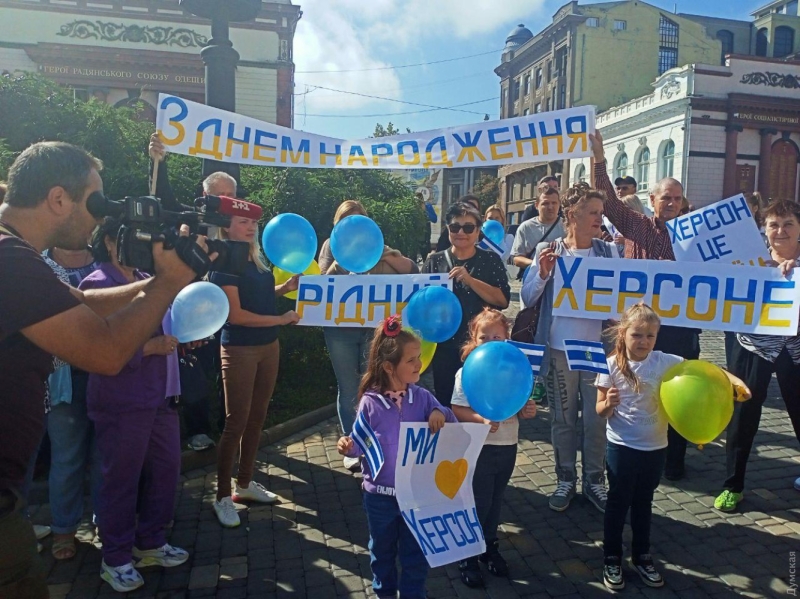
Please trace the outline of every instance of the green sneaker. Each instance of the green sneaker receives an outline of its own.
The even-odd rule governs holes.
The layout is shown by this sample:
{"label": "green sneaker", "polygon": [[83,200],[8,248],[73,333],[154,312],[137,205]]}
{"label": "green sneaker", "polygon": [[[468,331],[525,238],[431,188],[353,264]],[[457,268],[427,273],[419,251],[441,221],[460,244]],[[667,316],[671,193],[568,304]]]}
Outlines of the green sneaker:
{"label": "green sneaker", "polygon": [[725,490],[715,499],[714,508],[720,511],[727,512],[734,511],[739,503],[743,500],[743,493],[737,493],[729,490]]}

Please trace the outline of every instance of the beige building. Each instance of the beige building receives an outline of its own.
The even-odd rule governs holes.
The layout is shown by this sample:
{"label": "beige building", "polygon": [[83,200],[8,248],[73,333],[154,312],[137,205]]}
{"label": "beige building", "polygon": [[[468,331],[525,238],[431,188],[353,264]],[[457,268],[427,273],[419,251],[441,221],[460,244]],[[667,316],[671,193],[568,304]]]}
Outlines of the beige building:
{"label": "beige building", "polygon": [[[73,89],[76,98],[96,97],[118,107],[141,100],[145,102],[145,118],[154,118],[158,92],[172,93],[194,101],[204,102],[205,78],[200,52],[210,36],[210,21],[184,13],[177,0],[0,0],[0,73],[20,70],[37,72]],[[246,23],[230,23],[230,37],[241,58],[236,73],[237,112],[259,119],[291,127],[293,115],[293,41],[296,24],[303,12],[289,0],[268,0],[263,2],[257,19]]]}
{"label": "beige building", "polygon": [[[535,35],[520,24],[508,37],[501,64],[495,70],[501,81],[501,119],[582,105],[595,105],[601,111],[648,93],[655,78],[674,67],[689,63],[718,63],[721,55],[721,42],[708,34],[704,25],[684,16],[673,14],[638,0],[581,5],[576,1],[566,4],[555,13],[551,24]],[[501,193],[512,225],[535,195],[536,182],[544,175],[563,173],[566,165],[560,162],[502,166],[499,175],[502,181]]]}

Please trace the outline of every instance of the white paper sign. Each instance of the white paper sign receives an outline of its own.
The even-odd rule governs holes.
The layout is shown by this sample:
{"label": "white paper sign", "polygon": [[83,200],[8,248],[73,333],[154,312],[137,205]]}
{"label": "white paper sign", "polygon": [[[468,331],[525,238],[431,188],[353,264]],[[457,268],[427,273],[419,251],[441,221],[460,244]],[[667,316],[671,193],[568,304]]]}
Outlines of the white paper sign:
{"label": "white paper sign", "polygon": [[490,429],[489,425],[448,423],[435,435],[430,435],[427,423],[403,423],[401,426],[395,480],[396,497],[404,520],[419,544],[430,566],[437,567],[484,553],[486,549],[485,539],[478,517],[473,494],[473,477],[477,460]]}
{"label": "white paper sign", "polygon": [[[791,336],[797,335],[800,304],[800,288],[795,280],[784,278],[776,267],[737,266],[716,262],[705,263],[701,268],[687,268],[687,264],[673,261],[562,257],[558,259],[555,271],[553,315],[603,320],[618,317],[632,304],[643,301],[652,307],[665,325],[713,330]],[[794,277],[800,276],[800,269],[795,269]]]}
{"label": "white paper sign", "polygon": [[402,313],[413,293],[424,287],[439,286],[452,290],[452,282],[447,273],[396,275],[325,275],[303,276],[299,280],[296,310],[300,318],[299,325],[313,326],[374,328],[389,316]]}
{"label": "white paper sign", "polygon": [[740,195],[723,200],[666,222],[675,255],[677,261],[717,263],[757,266],[764,266],[770,258],[769,254],[744,196]]}

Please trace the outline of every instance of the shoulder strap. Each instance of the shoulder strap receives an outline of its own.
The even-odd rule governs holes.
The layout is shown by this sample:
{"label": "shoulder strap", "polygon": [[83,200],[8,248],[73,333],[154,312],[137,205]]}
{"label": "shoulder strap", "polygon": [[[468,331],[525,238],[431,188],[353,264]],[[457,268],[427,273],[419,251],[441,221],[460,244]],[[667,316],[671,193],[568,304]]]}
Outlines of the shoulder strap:
{"label": "shoulder strap", "polygon": [[535,245],[534,243],[533,249],[528,258],[533,258],[536,252],[536,247],[542,242],[546,240],[548,236],[552,231],[558,223],[559,219],[557,218]]}
{"label": "shoulder strap", "polygon": [[0,234],[8,235],[10,236],[17,237],[14,233],[7,228],[0,222]]}

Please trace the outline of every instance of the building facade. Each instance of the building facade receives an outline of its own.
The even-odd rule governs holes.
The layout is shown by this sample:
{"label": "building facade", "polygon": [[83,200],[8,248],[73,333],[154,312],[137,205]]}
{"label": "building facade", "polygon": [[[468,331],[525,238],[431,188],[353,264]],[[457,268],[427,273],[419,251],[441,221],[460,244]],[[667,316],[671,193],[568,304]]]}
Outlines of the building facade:
{"label": "building facade", "polygon": [[[554,14],[552,23],[536,35],[520,25],[508,35],[501,65],[494,70],[501,80],[501,119],[582,105],[594,105],[603,110],[648,93],[653,79],[672,68],[689,63],[720,63],[721,41],[707,34],[704,25],[684,16],[673,14],[638,0],[625,0],[580,6],[577,0],[564,5]],[[518,165],[500,168],[501,192],[512,224],[535,195],[536,182],[544,175],[561,173],[567,165],[562,162]]]}
{"label": "building facade", "polygon": [[[664,177],[674,177],[684,184],[686,196],[695,207],[701,207],[739,193],[760,192],[765,199],[799,200],[800,131],[800,63],[759,57],[730,56],[725,66],[697,64],[676,68],[659,77],[654,84],[654,92],[599,114],[596,123],[604,137],[606,154],[612,177],[632,175],[639,183],[639,195],[643,200],[658,180]],[[570,183],[580,180],[591,181],[591,159],[572,161]]]}
{"label": "building facade", "polygon": [[[210,21],[197,18],[183,11],[176,0],[0,0],[0,73],[20,71],[37,72],[71,88],[78,99],[97,98],[116,106],[144,103],[144,117],[154,119],[158,93],[172,93],[193,101],[204,102],[204,66],[199,53],[211,35]],[[236,112],[291,128],[293,117],[293,41],[296,25],[303,12],[289,0],[269,0],[263,2],[256,21],[230,24],[230,39],[241,57],[236,74]]]}

